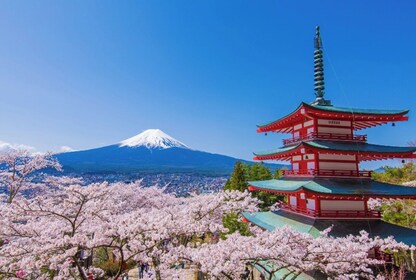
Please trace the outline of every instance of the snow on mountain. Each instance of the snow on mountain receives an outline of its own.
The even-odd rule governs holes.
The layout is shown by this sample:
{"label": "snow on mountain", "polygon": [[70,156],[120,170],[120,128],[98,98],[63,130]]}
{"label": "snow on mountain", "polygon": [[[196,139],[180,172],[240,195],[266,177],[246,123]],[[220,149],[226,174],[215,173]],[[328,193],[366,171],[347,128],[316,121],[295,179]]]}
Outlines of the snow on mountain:
{"label": "snow on mountain", "polygon": [[149,129],[135,136],[122,141],[119,143],[119,147],[145,147],[149,149],[166,149],[174,147],[180,148],[184,148],[189,149],[185,144],[177,140],[158,129]]}

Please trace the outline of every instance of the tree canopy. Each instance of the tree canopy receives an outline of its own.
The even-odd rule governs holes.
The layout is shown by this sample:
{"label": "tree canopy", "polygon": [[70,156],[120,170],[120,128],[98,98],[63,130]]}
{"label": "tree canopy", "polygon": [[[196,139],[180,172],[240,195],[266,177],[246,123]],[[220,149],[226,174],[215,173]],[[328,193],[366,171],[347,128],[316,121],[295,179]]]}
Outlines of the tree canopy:
{"label": "tree canopy", "polygon": [[372,175],[373,179],[379,181],[396,184],[399,184],[407,182],[416,180],[416,165],[412,162],[408,162],[399,167],[393,167],[387,166],[383,167],[384,171],[385,172],[373,172]]}

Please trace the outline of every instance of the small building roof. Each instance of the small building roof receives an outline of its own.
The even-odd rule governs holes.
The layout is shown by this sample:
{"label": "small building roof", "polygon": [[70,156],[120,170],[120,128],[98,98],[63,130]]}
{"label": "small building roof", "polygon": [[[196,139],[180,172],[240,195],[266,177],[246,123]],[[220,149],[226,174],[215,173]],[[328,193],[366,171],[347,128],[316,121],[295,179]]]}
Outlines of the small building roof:
{"label": "small building roof", "polygon": [[361,129],[383,124],[388,122],[405,121],[409,118],[406,115],[410,110],[391,110],[369,109],[350,108],[344,107],[338,107],[330,105],[309,104],[303,101],[294,111],[279,119],[256,125],[258,126],[257,132],[262,132],[274,131],[291,133],[293,125],[304,121],[305,117],[309,119],[318,118],[334,118],[352,121],[354,129]]}
{"label": "small building roof", "polygon": [[282,194],[296,192],[302,190],[307,190],[318,194],[323,197],[327,195],[340,195],[357,196],[380,197],[395,197],[412,198],[416,199],[416,188],[386,183],[373,180],[357,179],[325,179],[321,178],[305,179],[289,179],[284,178],[280,179],[276,179],[260,181],[249,181],[248,184],[258,190],[268,191]]}
{"label": "small building roof", "polygon": [[[298,274],[293,271],[291,271],[286,268],[281,268],[277,271],[272,274],[274,275],[270,275],[264,268],[265,268],[270,271],[275,270],[276,270],[276,265],[271,261],[259,261],[257,265],[256,263],[254,266],[261,274],[265,276],[266,279],[277,280],[285,279],[286,280],[307,280],[328,279],[325,277],[321,277],[317,278],[314,274],[313,276],[303,272],[299,274]],[[315,272],[309,272],[312,274]],[[316,271],[315,274],[317,274]]]}
{"label": "small building roof", "polygon": [[272,159],[289,160],[292,155],[301,153],[301,148],[320,151],[321,152],[331,152],[342,154],[358,154],[360,160],[368,160],[390,158],[400,157],[401,158],[411,158],[416,157],[416,147],[407,147],[389,146],[363,143],[340,141],[313,140],[311,141],[303,141],[291,146],[285,146],[277,149],[258,152],[253,153],[255,160],[268,160]]}
{"label": "small building roof", "polygon": [[408,245],[416,245],[416,230],[395,225],[379,220],[323,220],[310,218],[293,213],[281,210],[271,212],[261,212],[253,213],[243,212],[243,216],[249,221],[264,229],[271,231],[285,226],[289,226],[298,231],[304,233],[308,233],[315,237],[319,236],[321,231],[333,226],[330,235],[336,237],[344,237],[348,235],[358,235],[361,230],[364,230],[370,234],[370,237],[374,237],[378,236],[382,238],[386,238],[390,236],[394,237],[396,241],[404,243]]}

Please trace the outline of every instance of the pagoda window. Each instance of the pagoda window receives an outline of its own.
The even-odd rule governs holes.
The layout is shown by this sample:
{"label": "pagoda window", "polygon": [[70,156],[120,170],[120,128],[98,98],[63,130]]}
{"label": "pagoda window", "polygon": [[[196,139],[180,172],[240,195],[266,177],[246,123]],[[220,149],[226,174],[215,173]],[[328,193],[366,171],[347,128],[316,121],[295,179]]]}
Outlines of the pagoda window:
{"label": "pagoda window", "polygon": [[307,209],[312,210],[316,210],[316,200],[314,199],[307,199]]}
{"label": "pagoda window", "polygon": [[303,158],[299,155],[294,156],[292,157],[292,161],[299,161]]}
{"label": "pagoda window", "polygon": [[299,170],[299,163],[295,162],[297,163],[293,163],[292,166],[293,170]]}
{"label": "pagoda window", "polygon": [[291,206],[295,206],[296,208],[297,204],[297,197],[295,196],[289,196],[289,203]]}
{"label": "pagoda window", "polygon": [[302,128],[302,124],[297,124],[299,125],[295,125],[293,128],[294,131],[299,130]]}
{"label": "pagoda window", "polygon": [[306,160],[314,160],[315,159],[315,155],[313,154],[305,154],[304,156],[303,154],[303,159]]}
{"label": "pagoda window", "polygon": [[309,120],[309,121],[304,122],[304,127],[308,127],[313,125],[314,124],[313,120]]}
{"label": "pagoda window", "polygon": [[310,170],[315,170],[315,162],[313,161],[309,162],[307,162],[307,169]]}

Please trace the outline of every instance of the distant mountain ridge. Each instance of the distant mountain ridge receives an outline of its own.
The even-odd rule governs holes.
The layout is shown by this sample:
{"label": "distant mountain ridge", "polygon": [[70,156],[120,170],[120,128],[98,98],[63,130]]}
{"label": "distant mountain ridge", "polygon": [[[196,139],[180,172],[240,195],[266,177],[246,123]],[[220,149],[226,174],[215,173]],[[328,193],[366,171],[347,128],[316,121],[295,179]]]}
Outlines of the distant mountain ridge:
{"label": "distant mountain ridge", "polygon": [[[163,172],[192,172],[223,175],[228,175],[232,170],[235,164],[239,159],[223,155],[210,153],[191,149],[186,145],[158,129],[149,129],[135,136],[122,141],[117,144],[107,146],[83,151],[76,151],[57,154],[56,157],[63,166],[65,171],[74,172]],[[266,164],[273,169],[279,168],[285,165],[273,164]],[[249,163],[248,161],[240,160],[244,162]]]}

